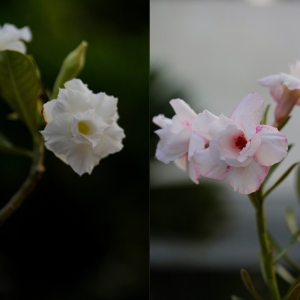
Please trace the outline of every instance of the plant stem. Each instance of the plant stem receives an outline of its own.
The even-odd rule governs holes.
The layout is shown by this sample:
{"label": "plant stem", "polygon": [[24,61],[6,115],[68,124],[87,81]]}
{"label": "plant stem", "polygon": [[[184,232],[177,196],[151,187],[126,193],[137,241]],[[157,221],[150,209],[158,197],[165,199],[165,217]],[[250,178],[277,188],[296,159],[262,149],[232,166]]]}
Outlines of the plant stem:
{"label": "plant stem", "polygon": [[280,300],[280,296],[277,284],[275,272],[274,267],[272,262],[273,258],[273,255],[269,247],[267,235],[264,213],[263,201],[258,201],[256,209],[256,213],[257,229],[260,245],[262,255],[263,259],[263,265],[265,272],[269,289],[271,296],[272,300]]}
{"label": "plant stem", "polygon": [[43,161],[44,159],[44,144],[42,136],[35,136],[33,142],[33,150],[32,161],[29,173],[26,179],[22,185],[17,192],[13,195],[9,201],[0,211],[0,227],[4,222],[22,203],[27,196],[32,192],[41,176],[44,171]]}

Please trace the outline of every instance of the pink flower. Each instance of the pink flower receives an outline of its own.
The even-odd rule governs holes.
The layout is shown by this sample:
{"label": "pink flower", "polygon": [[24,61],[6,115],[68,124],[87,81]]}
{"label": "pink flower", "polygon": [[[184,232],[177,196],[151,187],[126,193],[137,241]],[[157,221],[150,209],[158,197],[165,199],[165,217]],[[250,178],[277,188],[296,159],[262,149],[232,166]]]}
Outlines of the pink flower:
{"label": "pink flower", "polygon": [[277,74],[266,77],[258,80],[261,85],[266,86],[270,86],[270,93],[276,102],[278,103],[275,112],[275,120],[273,126],[277,127],[279,122],[285,120],[289,115],[295,104],[300,105],[300,62],[297,60],[296,64],[290,66],[290,74],[282,73]]}
{"label": "pink flower", "polygon": [[180,99],[170,100],[170,103],[176,114],[172,119],[167,118],[163,115],[159,115],[153,118],[153,122],[157,125],[161,127],[161,129],[154,131],[160,138],[155,155],[157,159],[167,164],[172,161],[174,161],[177,167],[187,172],[194,183],[198,183],[198,178],[200,175],[194,163],[193,156],[196,150],[205,148],[206,139],[192,132],[192,124],[197,115],[190,107],[187,103]]}
{"label": "pink flower", "polygon": [[222,180],[227,179],[234,189],[242,194],[249,194],[257,191],[268,173],[270,166],[280,161],[286,156],[288,146],[286,137],[275,128],[270,126],[260,124],[264,110],[264,101],[258,94],[253,93],[244,97],[228,118],[221,114],[218,118],[205,110],[196,117],[192,125],[192,131],[209,141],[209,146],[196,151],[193,156],[194,165],[197,165],[200,175],[217,180]]}

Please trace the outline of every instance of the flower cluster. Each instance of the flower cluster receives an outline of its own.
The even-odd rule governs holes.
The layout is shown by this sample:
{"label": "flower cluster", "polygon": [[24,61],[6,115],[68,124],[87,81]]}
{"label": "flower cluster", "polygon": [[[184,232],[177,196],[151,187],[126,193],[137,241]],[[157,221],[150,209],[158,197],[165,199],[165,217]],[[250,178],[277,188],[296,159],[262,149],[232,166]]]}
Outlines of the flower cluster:
{"label": "flower cluster", "polygon": [[30,30],[27,26],[20,29],[16,28],[14,25],[10,24],[4,24],[2,28],[0,25],[0,51],[5,50],[14,50],[20,52],[24,54],[26,53],[26,48],[25,44],[21,41],[19,40],[23,40],[27,42],[31,41],[32,37],[31,31]]}
{"label": "flower cluster", "polygon": [[165,163],[172,161],[180,168],[187,171],[191,179],[197,183],[200,176],[220,180],[227,179],[234,189],[242,194],[249,194],[258,190],[268,173],[270,166],[282,160],[287,154],[288,145],[286,137],[275,128],[267,125],[260,125],[264,110],[264,101],[256,92],[244,97],[228,118],[222,114],[218,117],[206,110],[197,115],[183,100],[177,99],[170,102],[176,114],[171,120],[161,115],[153,118],[153,122],[162,128],[156,131],[160,139],[156,152],[156,158]]}
{"label": "flower cluster", "polygon": [[277,74],[268,76],[258,80],[263,86],[270,86],[270,93],[274,99],[277,103],[277,106],[275,110],[275,120],[273,126],[277,127],[279,122],[282,122],[286,120],[295,105],[300,105],[300,63],[298,60],[295,65],[290,65],[290,74],[282,73]]}
{"label": "flower cluster", "polygon": [[47,125],[42,132],[45,140],[45,145],[47,149],[53,151],[55,155],[63,161],[71,166],[74,171],[80,175],[86,172],[90,174],[99,161],[110,154],[120,151],[123,147],[122,140],[125,137],[123,129],[118,126],[117,122],[118,118],[117,109],[117,98],[101,93],[96,94],[92,93],[82,81],[78,79],[74,79],[64,83],[65,89],[60,89],[57,99],[48,102],[43,106],[42,115]]}

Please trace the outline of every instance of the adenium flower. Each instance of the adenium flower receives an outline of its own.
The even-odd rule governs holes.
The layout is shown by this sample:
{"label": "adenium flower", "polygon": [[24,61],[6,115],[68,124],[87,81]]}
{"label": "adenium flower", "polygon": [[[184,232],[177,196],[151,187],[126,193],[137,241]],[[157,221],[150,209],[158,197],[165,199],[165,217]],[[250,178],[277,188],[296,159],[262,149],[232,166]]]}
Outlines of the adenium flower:
{"label": "adenium flower", "polygon": [[27,42],[31,41],[32,37],[32,35],[30,29],[26,26],[20,29],[16,28],[14,25],[10,24],[4,24],[2,28],[0,25],[0,51],[7,50],[14,50],[20,52],[24,54],[26,53],[26,48],[25,44],[21,41],[19,40],[23,40]]}
{"label": "adenium flower", "polygon": [[43,117],[47,125],[41,132],[45,140],[45,145],[47,149],[53,151],[55,155],[67,164],[69,164],[75,172],[81,175],[86,172],[90,174],[94,168],[102,158],[119,151],[123,148],[122,139],[125,137],[123,129],[118,126],[117,121],[118,117],[117,110],[117,98],[101,93],[95,94],[79,79],[74,79],[64,83],[65,89],[60,89],[57,99],[52,100],[44,104],[42,111]]}
{"label": "adenium flower", "polygon": [[196,148],[204,147],[205,143],[205,139],[202,137],[197,135],[192,132],[192,126],[191,126],[197,115],[190,107],[187,103],[180,99],[176,99],[169,101],[176,114],[172,119],[167,118],[163,115],[159,115],[153,118],[154,123],[163,129],[156,130],[155,132],[160,138],[155,155],[157,159],[167,164],[171,161],[174,161],[177,167],[187,172],[194,183],[198,183],[199,174],[197,169],[194,164],[193,157]]}
{"label": "adenium flower", "polygon": [[194,153],[194,160],[198,165],[198,169],[201,176],[219,180],[227,179],[234,189],[236,191],[242,194],[249,194],[257,191],[268,173],[270,166],[282,160],[287,154],[288,145],[286,137],[275,128],[267,125],[260,125],[264,109],[264,100],[256,93],[252,93],[244,97],[236,107],[228,118],[222,114],[218,117],[206,111],[199,114],[193,123],[192,127],[193,131],[209,140],[209,146],[205,149],[200,149]]}
{"label": "adenium flower", "polygon": [[277,127],[279,122],[284,121],[289,115],[295,104],[300,105],[300,62],[297,60],[296,64],[290,66],[290,74],[282,73],[277,74],[268,76],[258,80],[261,85],[266,86],[270,86],[270,93],[276,102],[278,103],[275,112],[275,120],[273,126]]}

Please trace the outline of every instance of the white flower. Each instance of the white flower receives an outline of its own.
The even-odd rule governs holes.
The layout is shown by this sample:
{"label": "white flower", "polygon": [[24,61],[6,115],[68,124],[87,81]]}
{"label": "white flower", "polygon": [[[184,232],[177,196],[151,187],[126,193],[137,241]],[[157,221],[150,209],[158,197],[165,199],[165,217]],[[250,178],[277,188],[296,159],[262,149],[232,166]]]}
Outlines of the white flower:
{"label": "white flower", "polygon": [[198,164],[198,168],[200,175],[210,178],[220,180],[228,179],[235,191],[244,194],[249,194],[254,192],[258,189],[268,173],[270,166],[280,161],[287,155],[288,143],[286,137],[275,128],[267,125],[260,125],[264,109],[264,101],[258,94],[253,93],[244,97],[231,114],[229,119],[222,114],[219,118],[211,114],[207,110],[199,114],[193,123],[192,128],[193,132],[197,133],[210,140],[209,145],[207,149],[198,149],[194,155],[194,161]]}
{"label": "white flower", "polygon": [[74,171],[80,175],[86,172],[90,174],[99,161],[110,154],[120,151],[123,147],[122,140],[125,137],[123,129],[118,126],[117,121],[118,117],[117,112],[117,98],[101,93],[95,94],[79,79],[74,79],[63,84],[66,89],[60,89],[57,99],[43,105],[42,114],[47,125],[41,133],[43,134],[46,148],[50,150],[63,161],[71,166]]}
{"label": "white flower", "polygon": [[192,132],[192,124],[197,115],[190,107],[187,103],[180,99],[176,99],[169,101],[176,114],[172,119],[166,118],[162,115],[159,115],[153,118],[154,123],[163,129],[156,130],[155,132],[160,138],[155,155],[157,159],[165,163],[168,163],[173,160],[176,166],[181,169],[188,172],[190,178],[196,183],[198,183],[198,178],[200,175],[197,168],[194,165],[193,156],[196,149],[204,148],[206,142],[205,138],[197,135]]}
{"label": "white flower", "polygon": [[14,25],[10,24],[4,24],[4,25],[1,29],[1,25],[0,27],[0,51],[7,50],[14,50],[20,52],[24,54],[26,53],[26,48],[25,44],[21,41],[19,40],[23,40],[27,42],[31,41],[32,37],[31,31],[30,30],[27,26],[20,29],[16,28]]}

